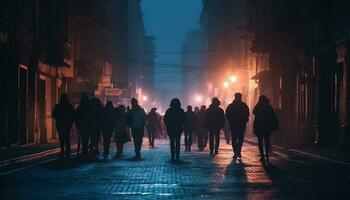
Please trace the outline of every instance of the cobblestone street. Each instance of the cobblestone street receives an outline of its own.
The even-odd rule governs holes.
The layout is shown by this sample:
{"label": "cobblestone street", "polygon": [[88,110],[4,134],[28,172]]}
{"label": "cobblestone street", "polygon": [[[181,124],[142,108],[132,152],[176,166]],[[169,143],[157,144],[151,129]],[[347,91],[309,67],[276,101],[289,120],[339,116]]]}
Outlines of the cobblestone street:
{"label": "cobblestone street", "polygon": [[329,163],[297,156],[293,156],[276,151],[271,159],[272,165],[264,168],[259,161],[257,147],[251,144],[244,144],[242,164],[233,162],[231,147],[222,141],[219,155],[210,158],[208,151],[198,152],[195,147],[192,152],[182,152],[181,163],[175,164],[171,163],[169,158],[168,141],[162,140],[156,142],[156,149],[149,149],[145,140],[144,144],[142,161],[130,160],[133,155],[131,142],[126,148],[126,156],[121,159],[115,159],[113,148],[111,159],[106,161],[101,158],[83,162],[76,157],[68,161],[56,160],[11,174],[0,177],[1,199],[157,199],[161,198],[168,199],[350,199],[350,194],[348,187],[350,183],[350,176],[349,169]]}

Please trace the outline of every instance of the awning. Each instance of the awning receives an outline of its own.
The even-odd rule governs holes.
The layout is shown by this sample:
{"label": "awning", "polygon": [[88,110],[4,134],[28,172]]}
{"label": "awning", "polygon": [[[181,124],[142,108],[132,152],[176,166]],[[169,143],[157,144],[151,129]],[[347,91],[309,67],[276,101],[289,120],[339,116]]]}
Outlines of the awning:
{"label": "awning", "polygon": [[258,73],[251,78],[253,80],[257,80],[262,79],[272,74],[274,72],[271,70],[266,70],[262,71]]}

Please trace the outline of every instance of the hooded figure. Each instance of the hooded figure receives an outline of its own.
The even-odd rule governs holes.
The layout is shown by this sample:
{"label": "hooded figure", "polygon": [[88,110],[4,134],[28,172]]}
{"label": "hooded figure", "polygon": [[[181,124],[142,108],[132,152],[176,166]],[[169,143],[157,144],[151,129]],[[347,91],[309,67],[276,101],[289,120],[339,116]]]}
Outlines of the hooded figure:
{"label": "hooded figure", "polygon": [[249,118],[249,109],[247,105],[241,100],[243,94],[239,93],[235,93],[235,100],[230,104],[229,105],[226,110],[226,117],[228,120],[230,124],[231,134],[232,140],[232,144],[234,155],[233,159],[237,159],[237,156],[240,160],[242,158],[241,151],[244,139],[244,135],[246,128],[246,123],[248,122]]}
{"label": "hooded figure", "polygon": [[160,121],[159,122],[157,111],[156,113],[157,108],[152,108],[147,117],[147,126],[146,124],[149,139],[149,143],[152,148],[154,148],[154,143],[156,136],[157,130],[161,130],[161,126]]}
{"label": "hooded figure", "polygon": [[117,149],[117,156],[122,156],[123,154],[123,148],[125,143],[130,141],[128,130],[126,123],[126,108],[124,105],[120,105],[116,110],[115,130],[114,136],[115,138]]}
{"label": "hooded figure", "polygon": [[101,123],[102,127],[103,143],[104,149],[103,156],[106,157],[109,155],[109,151],[111,140],[112,135],[114,130],[115,124],[116,113],[113,107],[113,103],[111,101],[107,101],[107,102],[103,110]]}
{"label": "hooded figure", "polygon": [[214,148],[215,150],[215,154],[218,154],[218,152],[220,141],[220,133],[221,129],[223,129],[225,122],[225,116],[224,111],[223,109],[219,107],[220,103],[219,99],[213,97],[212,102],[212,103],[207,110],[205,114],[205,119],[206,127],[208,128],[209,132],[209,140],[210,152],[211,156],[214,152]]}
{"label": "hooded figure", "polygon": [[[79,105],[76,110],[76,124],[80,137],[81,135],[82,141],[82,155],[87,155],[88,153],[88,148],[90,132],[91,118],[91,110],[90,101],[86,93],[81,94],[81,99]],[[79,140],[78,146],[79,147],[80,142]],[[78,152],[79,152],[79,148],[78,147]]]}
{"label": "hooded figure", "polygon": [[70,155],[71,148],[70,145],[70,131],[71,127],[74,122],[75,115],[75,111],[73,107],[70,103],[66,94],[62,94],[60,98],[60,103],[56,104],[53,110],[52,115],[53,117],[56,121],[56,126],[58,133],[61,152],[62,157],[65,153],[68,158]]}
{"label": "hooded figure", "polygon": [[142,144],[142,140],[144,135],[144,128],[146,124],[147,119],[147,115],[144,110],[144,109],[139,106],[138,102],[135,98],[131,98],[131,108],[129,112],[127,114],[127,123],[131,129],[132,133],[132,136],[134,140],[135,151],[135,155],[134,159],[139,160],[141,159],[141,155],[140,153]]}
{"label": "hooded figure", "polygon": [[184,140],[185,146],[185,151],[191,151],[192,139],[192,135],[195,128],[196,119],[196,115],[192,110],[192,106],[188,106],[185,114],[186,118],[184,126],[184,130],[185,136]]}
{"label": "hooded figure", "polygon": [[[253,111],[254,116],[255,114],[254,126],[253,124],[254,133],[258,138],[258,143],[260,155],[260,159],[264,164],[265,162],[265,157],[266,155],[266,160],[268,164],[269,162],[270,146],[270,136],[272,132],[278,129],[279,125],[278,120],[275,113],[273,108],[270,104],[269,99],[265,96],[263,95],[259,97],[259,100]],[[264,154],[264,142],[265,143],[265,156]]]}
{"label": "hooded figure", "polygon": [[181,103],[179,99],[176,98],[171,100],[170,107],[166,112],[165,116],[164,117],[164,121],[167,131],[167,133],[170,139],[171,159],[173,161],[179,161],[180,146],[180,142],[181,134],[182,133],[185,122],[185,115],[184,111],[181,107]]}
{"label": "hooded figure", "polygon": [[208,130],[205,123],[205,119],[206,107],[205,105],[202,105],[199,111],[196,116],[196,132],[197,136],[198,148],[200,151],[203,151],[206,146],[208,138]]}
{"label": "hooded figure", "polygon": [[91,115],[90,134],[90,150],[96,154],[100,153],[99,152],[99,142],[101,133],[102,125],[102,121],[103,105],[100,100],[96,97],[93,97],[91,100]]}

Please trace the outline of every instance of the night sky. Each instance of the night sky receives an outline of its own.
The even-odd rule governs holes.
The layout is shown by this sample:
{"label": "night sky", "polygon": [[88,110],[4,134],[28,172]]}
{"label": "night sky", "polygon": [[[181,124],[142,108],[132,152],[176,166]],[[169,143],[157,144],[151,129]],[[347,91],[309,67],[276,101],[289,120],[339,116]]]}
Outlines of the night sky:
{"label": "night sky", "polygon": [[191,30],[199,27],[199,21],[202,5],[202,0],[142,0],[142,8],[146,32],[148,35],[152,35],[156,37],[156,46],[157,56],[156,61],[157,63],[176,64],[176,69],[167,69],[167,67],[156,65],[156,89],[171,89],[173,90],[172,94],[181,95],[181,75],[180,73],[181,53],[175,53],[167,54],[163,52],[181,52],[182,46],[187,33]]}

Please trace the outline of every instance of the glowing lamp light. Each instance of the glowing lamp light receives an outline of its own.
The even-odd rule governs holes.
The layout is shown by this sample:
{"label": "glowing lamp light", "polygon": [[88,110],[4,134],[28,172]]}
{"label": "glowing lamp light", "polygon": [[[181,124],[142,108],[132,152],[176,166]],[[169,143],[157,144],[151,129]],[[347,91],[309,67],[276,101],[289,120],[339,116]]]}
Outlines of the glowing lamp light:
{"label": "glowing lamp light", "polygon": [[231,76],[230,77],[230,81],[232,82],[236,82],[237,80],[237,76],[233,75]]}
{"label": "glowing lamp light", "polygon": [[148,97],[146,96],[144,96],[142,97],[143,101],[147,101],[148,99]]}
{"label": "glowing lamp light", "polygon": [[229,83],[228,82],[224,82],[223,84],[224,88],[228,88],[229,87]]}
{"label": "glowing lamp light", "polygon": [[200,95],[196,95],[195,98],[195,100],[199,103],[203,101],[203,97]]}

